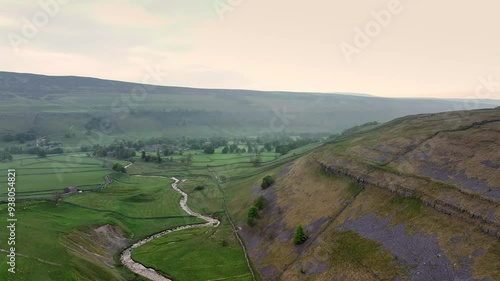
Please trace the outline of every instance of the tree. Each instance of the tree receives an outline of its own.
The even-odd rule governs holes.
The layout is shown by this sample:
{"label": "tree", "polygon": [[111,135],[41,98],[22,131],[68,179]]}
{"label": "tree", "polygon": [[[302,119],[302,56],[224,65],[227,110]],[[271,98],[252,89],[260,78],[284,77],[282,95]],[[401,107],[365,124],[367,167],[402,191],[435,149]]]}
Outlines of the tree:
{"label": "tree", "polygon": [[254,166],[255,167],[261,166],[260,165],[262,161],[261,156],[257,155],[251,157],[250,161]]}
{"label": "tree", "polygon": [[275,179],[270,175],[268,175],[264,177],[262,181],[261,186],[262,189],[266,189],[272,185],[273,183],[274,185]]}
{"label": "tree", "polygon": [[188,166],[192,165],[193,160],[193,156],[190,152],[186,157],[186,163]]}
{"label": "tree", "polygon": [[40,158],[45,158],[47,154],[45,150],[42,149],[37,152],[37,156]]}
{"label": "tree", "polygon": [[208,146],[204,148],[204,153],[209,154],[214,154],[215,152],[215,148],[212,146]]}
{"label": "tree", "polygon": [[229,147],[227,146],[225,146],[222,151],[223,154],[227,154],[229,151]]}
{"label": "tree", "polygon": [[60,202],[62,198],[62,193],[58,191],[56,191],[53,195],[52,199],[53,199],[55,205],[58,205],[59,201]]}
{"label": "tree", "polygon": [[3,138],[3,141],[7,142],[11,142],[14,141],[14,136],[13,136],[9,134],[7,136],[6,134]]}
{"label": "tree", "polygon": [[143,161],[146,157],[146,152],[143,150],[141,154],[141,159],[143,159]]}
{"label": "tree", "polygon": [[255,224],[255,219],[258,218],[258,210],[256,206],[251,206],[248,212],[247,220],[247,224],[250,226],[254,226]]}
{"label": "tree", "polygon": [[160,152],[158,150],[157,155],[157,162],[160,163],[162,162],[162,160]]}
{"label": "tree", "polygon": [[294,243],[297,245],[303,244],[308,238],[308,236],[305,232],[302,225],[300,224],[299,224],[296,229],[294,236]]}
{"label": "tree", "polygon": [[0,162],[9,162],[13,160],[13,158],[10,152],[5,151],[1,151],[0,154]]}
{"label": "tree", "polygon": [[17,147],[13,146],[15,147],[9,147],[11,148],[7,151],[10,152],[12,154],[23,154],[23,148],[21,147]]}
{"label": "tree", "polygon": [[265,143],[264,146],[265,150],[268,150],[266,151],[271,152],[273,148],[272,144],[269,142]]}
{"label": "tree", "polygon": [[112,170],[123,173],[126,173],[126,170],[124,166],[118,163],[115,163],[112,168]]}
{"label": "tree", "polygon": [[229,153],[235,153],[235,152],[238,147],[237,145],[233,143],[233,145],[232,143],[229,147]]}
{"label": "tree", "polygon": [[249,153],[253,153],[253,147],[250,145],[249,144],[247,151]]}

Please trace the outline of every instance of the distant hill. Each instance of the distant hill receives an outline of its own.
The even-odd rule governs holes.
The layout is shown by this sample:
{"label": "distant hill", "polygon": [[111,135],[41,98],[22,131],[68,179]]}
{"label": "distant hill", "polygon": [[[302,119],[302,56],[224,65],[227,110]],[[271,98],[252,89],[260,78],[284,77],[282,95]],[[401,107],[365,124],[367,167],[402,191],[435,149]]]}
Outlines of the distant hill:
{"label": "distant hill", "polygon": [[[60,135],[69,130],[77,130],[77,133],[85,133],[85,125],[93,120],[104,120],[108,129],[103,132],[107,135],[135,138],[165,135],[175,136],[254,135],[267,132],[310,133],[339,133],[350,127],[372,121],[384,122],[399,117],[411,114],[440,112],[461,109],[465,104],[461,101],[426,99],[403,99],[383,98],[342,93],[332,94],[215,89],[201,89],[181,87],[155,86],[147,86],[143,87],[139,84],[82,77],[66,76],[50,76],[5,72],[0,72],[0,95],[1,103],[0,135],[31,130],[40,135]],[[476,106],[480,108],[496,107],[500,102],[494,101],[481,101]]]}

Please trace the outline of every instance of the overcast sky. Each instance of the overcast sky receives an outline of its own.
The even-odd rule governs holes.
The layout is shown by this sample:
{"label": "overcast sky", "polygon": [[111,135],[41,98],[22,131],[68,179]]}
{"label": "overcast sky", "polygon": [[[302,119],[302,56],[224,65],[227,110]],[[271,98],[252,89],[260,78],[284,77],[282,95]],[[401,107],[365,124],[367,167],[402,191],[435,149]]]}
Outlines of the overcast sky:
{"label": "overcast sky", "polygon": [[[286,0],[90,0],[82,1],[44,0],[38,1],[0,0],[0,54],[0,70],[55,75],[74,75],[140,82],[149,68],[159,68],[164,76],[157,84],[212,88],[233,88],[322,92],[352,92],[395,97],[475,97],[500,98],[500,73],[500,3],[496,0],[470,1],[442,0],[353,0],[349,1],[327,0],[294,1]],[[52,3],[44,8],[40,3]]]}

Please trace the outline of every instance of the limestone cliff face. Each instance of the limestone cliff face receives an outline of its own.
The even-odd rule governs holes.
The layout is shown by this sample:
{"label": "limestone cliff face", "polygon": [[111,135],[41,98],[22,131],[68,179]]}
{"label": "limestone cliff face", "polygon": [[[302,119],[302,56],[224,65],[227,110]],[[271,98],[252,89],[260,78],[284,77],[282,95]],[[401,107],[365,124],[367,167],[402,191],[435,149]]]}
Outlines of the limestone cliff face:
{"label": "limestone cliff face", "polygon": [[[491,110],[410,116],[381,125],[361,129],[340,137],[309,155],[297,160],[279,174],[276,184],[265,192],[254,186],[254,196],[264,195],[269,202],[256,226],[244,228],[242,232],[248,244],[251,257],[265,280],[392,280],[396,279],[423,280],[499,280],[500,274],[500,151],[500,108]],[[293,245],[293,232],[298,224],[303,224],[310,237],[304,245]]]}

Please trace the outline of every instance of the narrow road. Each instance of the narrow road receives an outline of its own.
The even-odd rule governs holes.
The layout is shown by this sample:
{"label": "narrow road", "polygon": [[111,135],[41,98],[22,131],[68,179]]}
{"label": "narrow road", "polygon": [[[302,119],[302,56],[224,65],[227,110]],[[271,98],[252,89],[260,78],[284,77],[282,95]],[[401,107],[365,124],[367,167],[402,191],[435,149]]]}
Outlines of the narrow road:
{"label": "narrow road", "polygon": [[[151,280],[156,281],[173,281],[165,277],[155,271],[154,269],[148,268],[141,264],[136,262],[131,258],[131,254],[134,249],[147,243],[157,238],[162,237],[172,232],[193,228],[210,227],[217,227],[220,225],[220,221],[216,219],[194,212],[187,206],[188,195],[177,187],[180,180],[173,177],[171,178],[176,182],[172,183],[172,188],[176,191],[181,194],[180,207],[187,213],[192,216],[205,220],[207,222],[203,224],[194,224],[181,226],[165,230],[161,232],[148,237],[137,242],[122,252],[120,259],[121,263],[135,273]],[[158,176],[150,176],[153,177],[160,177]],[[164,176],[159,178],[165,178]]]}

